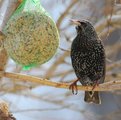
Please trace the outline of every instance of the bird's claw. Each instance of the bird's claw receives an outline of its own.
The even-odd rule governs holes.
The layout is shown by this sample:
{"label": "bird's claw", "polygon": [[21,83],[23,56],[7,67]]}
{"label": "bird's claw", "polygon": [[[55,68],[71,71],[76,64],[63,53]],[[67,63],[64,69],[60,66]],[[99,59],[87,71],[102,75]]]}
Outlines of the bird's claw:
{"label": "bird's claw", "polygon": [[77,82],[78,81],[74,81],[69,87],[70,90],[72,90],[72,93],[75,95],[79,94],[78,93]]}
{"label": "bird's claw", "polygon": [[97,87],[95,86],[99,86],[99,85],[97,80],[93,86],[92,91]]}

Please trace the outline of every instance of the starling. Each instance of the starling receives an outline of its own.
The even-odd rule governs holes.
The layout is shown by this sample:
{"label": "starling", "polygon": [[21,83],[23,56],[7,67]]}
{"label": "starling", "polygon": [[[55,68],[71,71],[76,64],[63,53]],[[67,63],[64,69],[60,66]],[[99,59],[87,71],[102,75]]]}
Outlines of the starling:
{"label": "starling", "polygon": [[93,90],[95,87],[97,85],[104,82],[105,76],[105,52],[104,47],[94,28],[90,22],[86,20],[71,20],[71,22],[78,26],[76,26],[77,35],[73,41],[72,43],[71,50],[71,55],[72,65],[74,69],[76,75],[78,79],[75,81],[70,85],[70,90],[71,88],[74,95],[74,91],[75,89],[77,94],[77,87],[76,83],[79,81],[84,86],[88,86],[86,85],[93,86],[93,87],[92,91],[85,91],[85,95],[84,100],[85,102],[90,103],[101,104],[101,101],[99,96],[98,91],[93,91]]}

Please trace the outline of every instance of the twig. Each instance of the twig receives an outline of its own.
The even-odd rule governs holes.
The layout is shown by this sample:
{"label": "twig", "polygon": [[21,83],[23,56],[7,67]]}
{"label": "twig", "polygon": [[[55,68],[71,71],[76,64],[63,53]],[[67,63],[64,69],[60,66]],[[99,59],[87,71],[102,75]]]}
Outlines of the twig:
{"label": "twig", "polygon": [[[70,84],[65,83],[61,83],[53,81],[51,81],[49,80],[36,77],[22,74],[15,73],[5,72],[0,72],[0,76],[7,77],[7,78],[16,79],[22,81],[30,82],[35,83],[42,85],[43,85],[59,88],[63,88],[68,89],[70,85]],[[117,90],[121,90],[121,80],[117,80],[119,81],[113,81],[101,84],[94,89],[94,91],[110,91]],[[93,87],[89,86],[78,86],[78,90],[88,91],[92,90]]]}
{"label": "twig", "polygon": [[71,3],[64,12],[64,14],[63,12],[57,21],[57,27],[60,28],[61,23],[65,17],[67,14],[68,16],[68,14],[70,10],[78,1],[79,0],[73,0]]}
{"label": "twig", "polygon": [[62,64],[63,63],[65,58],[68,56],[69,56],[69,52],[64,51],[66,52],[62,53],[64,54],[62,55],[53,63],[51,67],[47,70],[45,75],[44,78],[51,78],[49,77],[53,76],[54,73],[57,67],[60,63]]}
{"label": "twig", "polygon": [[[98,33],[99,33],[103,30],[104,31],[103,34],[100,35],[100,37],[105,37],[106,36],[108,31],[107,26],[108,26],[107,22],[103,17],[103,19],[99,21],[99,22],[95,24],[95,28]],[[116,28],[120,28],[121,26],[121,16],[119,15],[113,15],[112,14],[110,23],[111,27],[109,31],[109,34],[115,30]],[[108,22],[110,19],[110,15],[108,18]]]}
{"label": "twig", "polygon": [[108,41],[108,38],[110,34],[110,25],[113,13],[114,9],[115,2],[113,2],[113,4],[111,8],[111,13],[109,19],[107,19],[107,20],[108,29],[106,38]]}
{"label": "twig", "polygon": [[[66,107],[66,106],[61,106],[63,107],[55,108],[46,108],[40,109],[42,108],[36,109],[24,109],[12,111],[12,113],[16,113],[27,112],[31,112],[36,111],[40,112],[41,110],[41,112],[48,111],[52,111],[61,110]],[[67,107],[68,107],[69,106],[67,106]]]}

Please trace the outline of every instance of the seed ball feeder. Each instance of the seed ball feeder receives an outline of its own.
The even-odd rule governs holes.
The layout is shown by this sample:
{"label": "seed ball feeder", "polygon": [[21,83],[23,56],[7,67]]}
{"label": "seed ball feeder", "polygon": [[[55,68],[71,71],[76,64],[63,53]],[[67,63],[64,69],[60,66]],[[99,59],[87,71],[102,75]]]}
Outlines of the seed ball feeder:
{"label": "seed ball feeder", "polygon": [[53,57],[56,52],[59,45],[59,36],[57,28],[55,23],[51,17],[47,12],[42,6],[40,2],[40,0],[23,0],[22,3],[21,3],[13,14],[8,21],[3,31],[6,36],[4,44],[5,49],[7,50],[8,54],[16,63],[20,64],[23,68],[23,69],[27,70],[31,68],[42,64],[46,62]]}

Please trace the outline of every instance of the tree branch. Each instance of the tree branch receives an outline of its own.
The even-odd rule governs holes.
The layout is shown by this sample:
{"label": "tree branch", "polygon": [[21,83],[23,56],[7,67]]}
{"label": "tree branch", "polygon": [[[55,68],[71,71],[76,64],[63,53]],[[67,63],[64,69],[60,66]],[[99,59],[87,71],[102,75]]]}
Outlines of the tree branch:
{"label": "tree branch", "polygon": [[[68,89],[70,85],[71,84],[65,83],[61,83],[53,81],[51,81],[49,80],[36,77],[22,74],[15,73],[5,72],[0,72],[0,76],[9,78],[14,79],[20,80],[26,82],[24,81],[28,82],[37,83],[37,84],[49,86],[59,88],[63,88]],[[114,81],[108,82],[101,84],[94,89],[94,91],[110,91],[117,90],[121,90],[121,80],[117,80],[119,81]],[[92,87],[90,86],[82,86],[78,85],[78,90],[87,91],[93,90],[92,89]]]}

